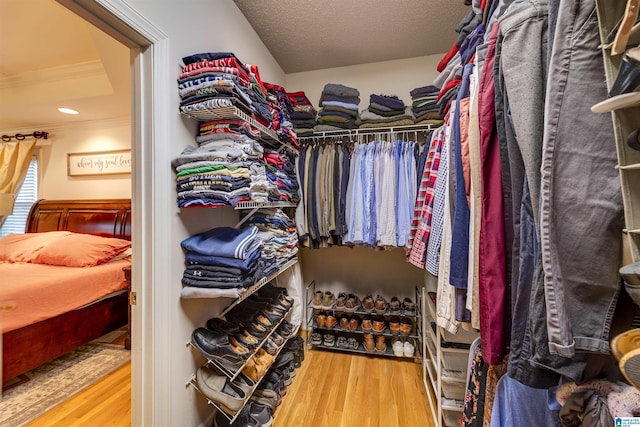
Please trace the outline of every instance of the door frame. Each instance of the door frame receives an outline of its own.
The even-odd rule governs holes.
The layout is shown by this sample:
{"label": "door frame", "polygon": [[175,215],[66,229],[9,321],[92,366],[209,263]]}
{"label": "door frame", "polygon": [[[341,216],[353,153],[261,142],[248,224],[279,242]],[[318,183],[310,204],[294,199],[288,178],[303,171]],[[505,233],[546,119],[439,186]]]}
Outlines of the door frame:
{"label": "door frame", "polygon": [[171,406],[162,402],[170,402],[168,385],[169,357],[162,357],[161,322],[154,321],[157,314],[154,309],[163,295],[152,291],[155,284],[161,283],[161,277],[170,277],[169,264],[169,251],[155,249],[169,247],[169,235],[166,231],[166,225],[170,220],[161,202],[166,196],[166,188],[157,184],[170,179],[170,168],[163,162],[170,157],[168,140],[169,94],[166,84],[169,80],[169,41],[168,36],[122,0],[55,0],[60,4],[130,48],[131,52],[131,139],[133,163],[132,172],[132,292],[136,292],[136,304],[132,306],[132,340],[131,351],[132,365],[131,426],[161,426],[170,420]]}

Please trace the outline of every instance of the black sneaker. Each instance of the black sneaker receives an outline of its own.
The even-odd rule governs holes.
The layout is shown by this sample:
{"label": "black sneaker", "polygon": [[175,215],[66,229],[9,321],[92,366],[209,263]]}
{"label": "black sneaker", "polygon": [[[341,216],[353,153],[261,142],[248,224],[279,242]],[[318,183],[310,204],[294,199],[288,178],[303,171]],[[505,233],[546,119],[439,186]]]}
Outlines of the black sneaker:
{"label": "black sneaker", "polygon": [[324,334],[323,339],[323,343],[325,346],[332,347],[335,345],[335,336],[332,334]]}
{"label": "black sneaker", "polygon": [[311,341],[312,345],[318,345],[322,344],[322,335],[318,332],[314,332],[313,334],[312,332]]}

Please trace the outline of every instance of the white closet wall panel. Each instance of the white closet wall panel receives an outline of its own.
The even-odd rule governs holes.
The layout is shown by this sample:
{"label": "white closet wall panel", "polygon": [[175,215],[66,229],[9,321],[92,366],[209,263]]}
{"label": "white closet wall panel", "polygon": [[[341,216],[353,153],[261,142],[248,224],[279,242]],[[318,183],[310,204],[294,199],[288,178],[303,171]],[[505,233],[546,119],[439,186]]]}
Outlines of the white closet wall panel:
{"label": "white closet wall panel", "polygon": [[356,293],[362,299],[367,293],[371,293],[374,298],[379,293],[385,296],[388,300],[393,296],[414,298],[415,287],[422,287],[424,279],[424,271],[405,262],[404,248],[396,248],[391,250],[379,251],[367,248],[333,247],[313,250],[305,249],[300,251],[303,281],[306,287],[311,281],[315,280],[317,290],[330,291],[336,294],[341,291]]}

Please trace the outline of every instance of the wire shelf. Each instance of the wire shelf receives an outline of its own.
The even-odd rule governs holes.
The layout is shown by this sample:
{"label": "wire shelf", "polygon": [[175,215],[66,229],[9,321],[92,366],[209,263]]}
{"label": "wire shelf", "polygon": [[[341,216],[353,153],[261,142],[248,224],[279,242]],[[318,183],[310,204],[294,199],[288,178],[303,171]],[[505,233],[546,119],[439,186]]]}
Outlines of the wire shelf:
{"label": "wire shelf", "polygon": [[249,288],[239,297],[230,305],[224,309],[220,316],[221,318],[226,314],[232,309],[250,296],[257,291],[267,283],[268,283],[276,278],[285,271],[295,265],[298,261],[297,257],[292,259],[287,262],[276,272],[272,274],[261,279]]}
{"label": "wire shelf", "polygon": [[232,106],[228,107],[204,109],[200,110],[186,112],[182,111],[181,114],[199,121],[218,120],[233,120],[238,119],[246,122],[261,133],[262,138],[268,142],[277,144],[276,148],[281,147],[287,148],[288,150],[298,153],[297,149],[291,145],[280,140],[277,134],[274,130],[268,128],[243,111],[236,107]]}
{"label": "wire shelf", "polygon": [[264,202],[244,201],[240,201],[233,207],[237,210],[248,209],[273,208],[279,208],[296,207],[298,203],[288,202],[270,202],[262,203]]}

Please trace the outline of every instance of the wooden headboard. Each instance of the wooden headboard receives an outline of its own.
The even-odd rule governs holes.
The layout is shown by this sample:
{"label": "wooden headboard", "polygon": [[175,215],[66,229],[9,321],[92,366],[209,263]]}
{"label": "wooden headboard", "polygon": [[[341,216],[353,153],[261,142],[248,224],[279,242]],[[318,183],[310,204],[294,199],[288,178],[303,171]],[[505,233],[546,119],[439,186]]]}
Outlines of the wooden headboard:
{"label": "wooden headboard", "polygon": [[114,237],[129,240],[131,239],[131,199],[74,200],[49,200],[43,199],[36,202],[31,208],[26,225],[26,232],[70,231],[107,237]]}

